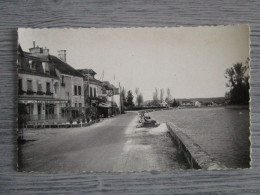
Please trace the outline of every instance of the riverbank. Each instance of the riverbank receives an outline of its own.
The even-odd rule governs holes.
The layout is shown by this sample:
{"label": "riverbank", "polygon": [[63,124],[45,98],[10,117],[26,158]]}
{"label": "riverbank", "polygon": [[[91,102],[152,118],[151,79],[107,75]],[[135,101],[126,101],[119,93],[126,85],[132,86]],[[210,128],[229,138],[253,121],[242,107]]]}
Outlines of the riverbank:
{"label": "riverbank", "polygon": [[228,168],[250,168],[250,142],[249,138],[250,134],[249,128],[250,124],[249,117],[249,110],[236,107],[237,109],[233,107],[213,107],[211,108],[178,109],[150,112],[149,115],[159,123],[164,123],[171,122],[175,125],[195,143],[199,145],[202,149],[204,151]]}

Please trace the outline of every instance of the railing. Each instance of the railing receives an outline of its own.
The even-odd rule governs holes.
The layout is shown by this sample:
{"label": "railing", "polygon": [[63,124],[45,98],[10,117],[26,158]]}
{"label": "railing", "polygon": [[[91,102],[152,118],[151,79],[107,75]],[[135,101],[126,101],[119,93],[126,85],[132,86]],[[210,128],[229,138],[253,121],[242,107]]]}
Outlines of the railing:
{"label": "railing", "polygon": [[56,114],[48,114],[46,115],[42,114],[40,115],[25,115],[25,117],[24,117],[26,121],[33,121],[48,120],[52,120],[57,119],[68,118],[61,115],[59,116]]}
{"label": "railing", "polygon": [[53,95],[53,93],[49,91],[46,91],[46,95]]}
{"label": "railing", "polygon": [[32,127],[43,126],[58,125],[62,125],[62,124],[66,125],[69,121],[68,117],[67,117],[63,115],[52,114],[48,115],[41,114],[43,115],[25,115],[23,118],[23,126],[26,127],[30,126]]}
{"label": "railing", "polygon": [[18,95],[24,95],[24,94],[32,96],[33,95],[45,95],[49,96],[53,95],[53,93],[49,91],[45,92],[41,91],[37,91],[37,92],[30,90],[25,91],[21,90],[18,90]]}

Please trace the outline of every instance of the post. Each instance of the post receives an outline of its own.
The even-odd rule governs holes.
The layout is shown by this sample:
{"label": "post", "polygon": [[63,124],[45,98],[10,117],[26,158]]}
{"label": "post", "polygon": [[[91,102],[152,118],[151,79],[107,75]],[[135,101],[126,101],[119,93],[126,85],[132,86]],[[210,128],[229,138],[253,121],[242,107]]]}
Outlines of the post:
{"label": "post", "polygon": [[120,81],[119,84],[119,93],[120,97],[119,95],[120,100],[119,98],[120,108],[120,113],[122,114],[123,113],[122,110],[122,102],[121,97],[122,99],[121,94],[121,90]]}

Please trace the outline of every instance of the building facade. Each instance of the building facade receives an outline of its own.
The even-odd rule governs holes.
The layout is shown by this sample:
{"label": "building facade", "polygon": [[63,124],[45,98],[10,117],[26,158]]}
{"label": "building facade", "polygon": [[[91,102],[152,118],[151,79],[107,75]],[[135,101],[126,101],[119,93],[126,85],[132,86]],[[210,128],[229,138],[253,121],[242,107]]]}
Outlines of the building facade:
{"label": "building facade", "polygon": [[120,97],[118,88],[117,88],[111,84],[107,81],[102,81],[98,80],[95,78],[96,72],[91,69],[79,69],[78,71],[84,75],[84,85],[85,97],[86,111],[86,115],[101,115],[105,117],[108,117],[113,115],[119,113],[119,109],[118,108]]}
{"label": "building facade", "polygon": [[[70,120],[81,116],[84,111],[85,104],[84,99],[84,92],[83,75],[62,60],[65,60],[64,55],[60,59],[49,54],[49,50],[46,48],[35,47],[35,42],[32,48],[29,49],[30,52],[24,52],[20,46],[18,48],[18,58],[17,62],[18,68],[18,118],[19,128],[28,125],[38,126],[41,125],[51,125],[67,123]],[[58,56],[62,56],[60,52]]]}
{"label": "building facade", "polygon": [[18,120],[20,125],[29,124],[37,125],[43,123],[51,123],[55,121],[62,121],[63,119],[60,113],[60,109],[62,105],[67,102],[67,100],[60,98],[59,91],[60,93],[60,81],[54,66],[50,62],[48,56],[34,55],[31,53],[24,52],[20,46],[18,48],[18,110]]}
{"label": "building facade", "polygon": [[[84,94],[84,79],[83,81],[84,76],[64,61],[67,57],[63,56],[59,53],[60,60],[59,58],[54,56],[50,56],[50,60],[51,62],[54,66],[56,68],[58,77],[60,81],[60,98],[63,99],[68,100],[68,102],[62,106],[61,110],[62,116],[63,116],[69,120],[72,120],[78,118],[84,114],[85,107]],[[64,51],[66,50],[61,50]]]}

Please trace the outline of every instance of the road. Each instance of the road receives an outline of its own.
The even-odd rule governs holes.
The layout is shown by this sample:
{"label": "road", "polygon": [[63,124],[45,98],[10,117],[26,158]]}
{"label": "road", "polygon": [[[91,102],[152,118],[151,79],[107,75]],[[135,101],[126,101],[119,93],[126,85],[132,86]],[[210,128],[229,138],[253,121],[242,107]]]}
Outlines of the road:
{"label": "road", "polygon": [[79,128],[34,130],[30,131],[37,135],[37,141],[29,142],[23,145],[20,149],[19,158],[20,170],[27,172],[47,172],[51,173],[68,172],[121,172],[156,171],[165,171],[177,169],[187,169],[188,165],[181,154],[177,150],[170,137],[168,136],[165,124],[161,124],[159,127],[151,129],[143,128],[136,128],[138,120],[138,116],[136,112],[128,112],[127,114],[119,115],[102,121],[91,126]]}

